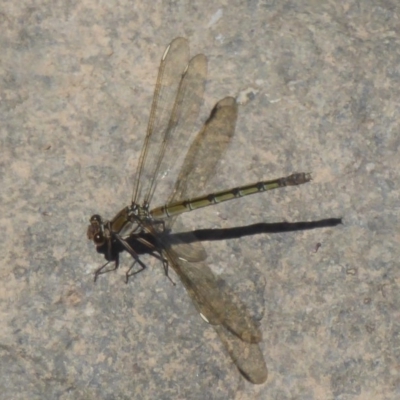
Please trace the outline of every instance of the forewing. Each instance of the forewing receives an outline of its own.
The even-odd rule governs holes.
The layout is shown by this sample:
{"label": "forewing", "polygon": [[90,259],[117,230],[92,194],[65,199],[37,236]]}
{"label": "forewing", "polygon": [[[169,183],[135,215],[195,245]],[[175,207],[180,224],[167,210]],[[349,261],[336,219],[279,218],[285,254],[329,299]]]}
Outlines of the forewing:
{"label": "forewing", "polygon": [[168,127],[181,79],[189,59],[189,46],[187,40],[183,38],[175,38],[167,48],[161,60],[153,98],[145,140],[139,160],[138,167],[135,179],[132,201],[142,204],[145,197],[148,193],[155,175],[163,143],[168,132]]}
{"label": "forewing", "polygon": [[182,38],[176,38],[168,47],[161,61],[144,146],[139,161],[132,201],[141,205],[146,205],[150,203],[161,174],[164,178],[171,171],[179,155],[186,147],[186,143],[192,131],[202,103],[207,72],[207,60],[205,56],[200,54],[192,58],[188,64],[189,50],[187,41]]}
{"label": "forewing", "polygon": [[[182,77],[177,93],[173,110],[171,114],[166,133],[157,162],[156,170],[153,176],[153,181],[145,199],[146,204],[150,204],[158,183],[163,180],[167,187],[162,189],[168,189],[173,186],[178,171],[176,167],[183,158],[181,155],[185,152],[188,145],[193,136],[195,124],[202,104],[207,73],[207,58],[202,54],[198,54],[190,60],[188,65]],[[169,192],[160,200],[165,201]]]}

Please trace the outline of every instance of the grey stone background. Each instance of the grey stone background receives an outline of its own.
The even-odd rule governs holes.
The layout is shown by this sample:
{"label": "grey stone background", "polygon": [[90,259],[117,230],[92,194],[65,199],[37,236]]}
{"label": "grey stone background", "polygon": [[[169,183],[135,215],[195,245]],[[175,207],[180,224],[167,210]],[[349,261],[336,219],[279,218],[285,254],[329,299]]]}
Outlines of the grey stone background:
{"label": "grey stone background", "polygon": [[[399,182],[400,56],[399,2],[393,1],[169,1],[158,2],[110,1],[2,1],[0,7],[0,227],[1,231],[0,292],[0,399],[400,399]],[[305,232],[257,236],[223,242],[206,243],[210,264],[245,300],[260,322],[264,337],[262,348],[270,372],[266,384],[257,387],[248,383],[239,375],[211,327],[200,319],[180,283],[173,287],[156,260],[144,257],[149,268],[125,286],[123,276],[130,259],[125,258],[120,271],[103,277],[94,285],[92,273],[104,261],[85,236],[89,216],[96,212],[109,218],[130,201],[135,166],[143,142],[159,60],[167,44],[177,35],[189,38],[193,55],[201,51],[209,57],[209,76],[202,115],[203,122],[215,101],[227,95],[239,96],[241,104],[235,137],[210,186],[210,191],[303,171],[313,173],[313,183],[254,196],[189,214],[182,219],[188,229],[240,226],[258,222],[307,221],[343,216],[343,226]],[[316,242],[323,245],[315,253]]]}

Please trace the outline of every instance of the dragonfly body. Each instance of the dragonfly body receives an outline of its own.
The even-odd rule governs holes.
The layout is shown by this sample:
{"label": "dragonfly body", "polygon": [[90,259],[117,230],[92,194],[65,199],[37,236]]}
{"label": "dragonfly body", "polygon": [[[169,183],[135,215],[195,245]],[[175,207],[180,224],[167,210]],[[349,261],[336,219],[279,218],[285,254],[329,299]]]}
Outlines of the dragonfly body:
{"label": "dragonfly body", "polygon": [[275,179],[276,180],[263,181],[252,184],[218,192],[202,196],[165,205],[151,210],[150,215],[155,219],[166,218],[190,211],[231,200],[258,193],[282,187],[299,185],[311,181],[311,175],[307,173],[298,173],[286,177]]}
{"label": "dragonfly body", "polygon": [[[166,274],[170,265],[179,277],[200,314],[214,327],[236,366],[245,378],[254,383],[263,383],[267,378],[267,369],[259,346],[262,336],[258,326],[249,315],[245,306],[226,288],[222,289],[212,271],[205,262],[206,254],[200,243],[184,243],[174,239],[171,231],[177,215],[221,202],[281,187],[300,185],[311,181],[309,173],[299,173],[273,180],[269,180],[201,196],[207,182],[214,174],[219,160],[233,137],[237,116],[237,106],[235,98],[227,97],[217,103],[203,127],[192,142],[171,192],[164,206],[151,209],[150,204],[157,186],[157,179],[165,172],[171,170],[182,149],[182,144],[191,141],[190,133],[198,114],[202,100],[207,72],[207,58],[200,54],[189,60],[189,48],[186,39],[178,38],[171,42],[161,59],[147,131],[138,165],[131,204],[120,211],[109,221],[96,214],[91,217],[87,235],[95,244],[98,252],[103,254],[108,262],[95,272],[95,281],[100,274],[119,268],[119,253],[126,250],[135,260],[126,275],[127,279],[147,266],[140,259],[140,254],[149,253],[162,261]],[[108,263],[114,264],[107,270]],[[138,265],[138,271],[131,272]]]}
{"label": "dragonfly body", "polygon": [[[311,175],[307,173],[297,173],[289,176],[267,181],[262,181],[252,184],[218,192],[195,198],[180,201],[155,208],[149,211],[147,207],[140,206],[134,203],[130,206],[123,208],[111,221],[105,221],[98,215],[92,216],[90,222],[87,233],[88,238],[94,241],[97,246],[102,246],[106,243],[118,237],[122,238],[128,234],[130,236],[139,233],[139,237],[145,233],[145,225],[150,223],[163,225],[164,219],[201,208],[265,191],[287,186],[293,186],[303,184],[311,180]],[[136,251],[134,252],[142,255],[145,251]]]}

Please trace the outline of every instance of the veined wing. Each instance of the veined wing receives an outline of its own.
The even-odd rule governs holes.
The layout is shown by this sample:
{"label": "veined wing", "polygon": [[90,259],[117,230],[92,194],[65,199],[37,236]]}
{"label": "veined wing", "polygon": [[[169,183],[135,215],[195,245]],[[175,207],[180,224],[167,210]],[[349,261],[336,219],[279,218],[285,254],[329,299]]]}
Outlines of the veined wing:
{"label": "veined wing", "polygon": [[207,264],[201,261],[197,262],[189,262],[181,257],[170,248],[166,247],[165,253],[170,265],[180,278],[199,313],[213,326],[233,361],[243,376],[251,382],[257,384],[265,383],[268,374],[267,369],[259,344],[262,339],[261,331],[248,313],[244,304],[231,292],[225,286],[220,284]]}
{"label": "veined wing", "polygon": [[[209,117],[200,131],[197,135],[187,153],[168,203],[189,198],[203,193],[207,182],[215,172],[217,165],[230,142],[234,134],[238,111],[236,100],[232,97],[227,97],[216,103]],[[174,251],[189,261],[198,261],[206,259],[206,252],[200,242],[194,242],[190,244],[180,244],[174,246]],[[166,220],[166,225],[169,229],[175,223],[176,217],[171,217]]]}
{"label": "veined wing", "polygon": [[139,161],[133,194],[132,201],[142,205],[149,203],[156,187],[157,178],[161,165],[163,170],[167,169],[167,165],[174,162],[176,158],[170,158],[169,151],[165,158],[166,151],[171,143],[176,141],[176,146],[180,147],[184,133],[191,129],[198,114],[202,101],[207,70],[207,61],[204,55],[196,55],[188,64],[189,54],[189,48],[187,40],[182,38],[176,38],[169,45],[162,58],[160,65],[145,141]]}
{"label": "veined wing", "polygon": [[159,155],[160,147],[164,139],[167,132],[168,123],[173,107],[180,80],[189,59],[189,46],[187,40],[183,38],[176,38],[170,44],[165,51],[161,60],[158,73],[146,135],[139,161],[136,175],[132,201],[138,203],[142,194],[147,192],[147,187],[146,183],[154,176],[154,169],[155,161]]}
{"label": "veined wing", "polygon": [[[171,266],[178,275],[197,309],[210,324],[212,324],[235,364],[244,377],[253,383],[260,384],[266,381],[268,373],[263,356],[258,344],[262,339],[262,333],[249,315],[243,303],[225,287],[222,287],[207,264],[202,261],[207,256],[200,242],[196,243],[175,245],[170,248],[166,242],[166,255]],[[225,151],[234,133],[237,117],[237,105],[235,99],[227,96],[216,104],[204,126],[195,139],[187,154],[169,201],[172,202],[193,197],[204,191],[205,185],[213,174],[222,155]],[[170,228],[175,219],[171,217],[166,222]]]}
{"label": "veined wing", "polygon": [[220,339],[224,345],[235,364],[241,373],[246,379],[255,384],[262,384],[267,380],[268,372],[263,355],[260,349],[259,344],[255,343],[248,343],[243,341],[229,331],[224,326],[220,325],[214,327]]}
{"label": "veined wing", "polygon": [[[222,156],[234,135],[238,111],[236,100],[232,97],[226,97],[216,103],[209,117],[191,145],[184,161],[179,175],[176,181],[174,189],[167,202],[170,203],[198,196],[203,193],[207,182],[215,173],[216,168]],[[168,223],[171,227],[175,218],[171,218]]]}
{"label": "veined wing", "polygon": [[151,183],[150,190],[144,201],[150,203],[154,193],[161,174],[167,175],[174,171],[174,166],[182,153],[187,147],[187,142],[191,139],[197,117],[203,101],[203,97],[207,72],[207,58],[202,54],[198,54],[191,59],[182,77],[178,90],[171,116],[169,122],[166,136],[162,146],[156,172],[153,176],[153,182]]}
{"label": "veined wing", "polygon": [[262,339],[262,335],[258,327],[248,313],[244,304],[230,291],[224,286],[222,281],[219,282],[212,271],[207,264],[202,261],[196,262],[191,262],[186,260],[181,256],[174,252],[167,241],[163,243],[164,251],[170,265],[174,270],[184,285],[195,306],[208,322],[213,325],[222,325],[239,338],[248,343],[259,343]]}

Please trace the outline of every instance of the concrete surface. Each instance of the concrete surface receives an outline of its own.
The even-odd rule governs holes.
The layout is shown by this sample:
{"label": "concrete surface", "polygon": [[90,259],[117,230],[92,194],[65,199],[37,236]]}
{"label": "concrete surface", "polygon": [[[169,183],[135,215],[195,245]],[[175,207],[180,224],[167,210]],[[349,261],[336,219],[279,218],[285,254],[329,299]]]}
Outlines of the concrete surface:
{"label": "concrete surface", "polygon": [[[400,33],[399,8],[397,1],[191,1],[143,3],[129,1],[99,2],[91,0],[61,2],[4,0],[0,6],[0,147],[0,227],[2,231],[0,273],[0,399],[400,399],[400,336],[399,207]],[[313,183],[259,195],[192,213],[181,220],[187,228],[231,227],[261,222],[306,221],[343,216],[343,226],[304,232],[257,236],[223,242],[206,243],[210,266],[238,291],[260,321],[264,339],[262,350],[270,372],[265,385],[253,386],[239,375],[212,329],[198,315],[178,280],[174,288],[155,259],[144,258],[149,268],[127,285],[122,282],[129,259],[125,258],[120,271],[104,276],[94,285],[92,273],[104,261],[85,236],[88,219],[95,212],[109,218],[130,202],[134,171],[145,132],[159,60],[166,45],[177,35],[189,38],[193,55],[201,51],[209,57],[209,72],[202,121],[216,101],[227,95],[239,96],[241,103],[235,138],[209,187],[213,190],[303,171],[313,173]]]}

